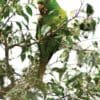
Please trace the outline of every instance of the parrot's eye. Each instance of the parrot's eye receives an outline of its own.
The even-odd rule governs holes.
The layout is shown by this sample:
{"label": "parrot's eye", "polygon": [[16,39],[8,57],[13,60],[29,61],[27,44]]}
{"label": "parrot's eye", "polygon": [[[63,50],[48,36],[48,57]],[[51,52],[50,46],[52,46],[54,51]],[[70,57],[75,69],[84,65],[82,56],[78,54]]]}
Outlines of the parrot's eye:
{"label": "parrot's eye", "polygon": [[63,17],[59,16],[59,20],[60,19]]}

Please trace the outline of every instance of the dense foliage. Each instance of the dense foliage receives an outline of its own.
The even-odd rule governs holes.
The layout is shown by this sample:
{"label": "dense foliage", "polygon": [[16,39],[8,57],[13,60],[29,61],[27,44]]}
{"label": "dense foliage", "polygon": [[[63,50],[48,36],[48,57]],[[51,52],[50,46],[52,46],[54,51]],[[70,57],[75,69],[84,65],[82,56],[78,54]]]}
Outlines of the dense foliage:
{"label": "dense foliage", "polygon": [[[82,8],[84,2],[82,2],[79,8],[71,18],[67,16],[65,11],[60,7],[56,0],[37,0],[37,5],[33,2],[29,2],[26,4],[22,5],[19,0],[0,0],[0,47],[3,48],[4,53],[4,57],[0,58],[0,98],[8,98],[11,100],[60,100],[64,99],[73,100],[95,100],[100,97],[100,52],[99,41],[93,38],[95,35],[96,26],[99,22],[99,18],[93,17],[94,11],[92,5],[86,3],[86,8]],[[17,73],[11,61],[16,58],[12,58],[12,51],[18,47],[21,51],[19,56],[23,63],[27,59],[29,59],[29,63],[27,68],[23,69],[23,73],[21,75]],[[70,58],[71,52],[77,52],[73,56],[75,55],[76,63],[68,63],[71,61]],[[33,22],[31,18],[35,19],[35,11],[39,10],[39,17],[37,22]],[[58,58],[55,62],[49,63],[55,53]],[[86,42],[88,41],[92,43],[86,46],[86,48],[83,48],[82,42]],[[9,85],[5,86],[5,77],[10,81]],[[31,27],[32,25],[36,29],[35,34]],[[17,17],[20,20],[16,20]],[[47,76],[48,80],[45,80]],[[92,37],[90,40],[90,35]],[[17,66],[20,67],[22,66]]]}

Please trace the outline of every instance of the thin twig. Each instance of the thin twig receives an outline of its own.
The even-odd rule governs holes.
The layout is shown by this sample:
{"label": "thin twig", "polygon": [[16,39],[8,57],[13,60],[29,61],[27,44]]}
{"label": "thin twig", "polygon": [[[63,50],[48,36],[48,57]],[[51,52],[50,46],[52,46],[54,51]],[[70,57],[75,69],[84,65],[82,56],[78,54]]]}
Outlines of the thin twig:
{"label": "thin twig", "polygon": [[16,75],[21,77],[22,75],[16,72],[13,73],[16,74]]}
{"label": "thin twig", "polygon": [[15,12],[9,17],[8,18],[4,24],[3,24],[2,28],[6,26],[9,21],[15,14]]}
{"label": "thin twig", "polygon": [[81,4],[77,12],[73,17],[69,19],[67,23],[68,23],[74,19],[77,18],[80,12],[84,2],[82,1],[81,0]]}
{"label": "thin twig", "polygon": [[37,42],[33,42],[28,44],[23,44],[23,42],[21,43],[17,43],[10,46],[9,45],[9,49],[11,49],[16,46],[21,47],[27,47],[31,46],[35,44],[37,44]]}

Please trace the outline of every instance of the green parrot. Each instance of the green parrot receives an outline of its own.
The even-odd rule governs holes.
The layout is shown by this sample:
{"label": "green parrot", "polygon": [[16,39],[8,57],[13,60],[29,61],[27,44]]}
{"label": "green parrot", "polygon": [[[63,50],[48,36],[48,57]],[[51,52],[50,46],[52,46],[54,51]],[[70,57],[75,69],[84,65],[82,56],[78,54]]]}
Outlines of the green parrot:
{"label": "green parrot", "polygon": [[[41,38],[41,36],[45,35],[49,35],[47,34],[45,33],[47,32],[48,34],[48,31],[53,31],[57,29],[58,26],[59,28],[59,26],[63,21],[67,19],[66,13],[59,5],[56,0],[38,0],[38,6],[40,13],[40,17],[38,22],[37,31],[36,38]],[[45,29],[49,29],[47,31],[43,32],[42,30]]]}
{"label": "green parrot", "polygon": [[[40,42],[38,43],[38,47],[40,54],[40,67],[39,76],[43,77],[44,71],[45,73],[45,68],[47,64],[52,56],[59,48],[60,44],[62,40],[62,37],[59,36],[62,34],[61,31],[56,31],[58,32],[53,33],[66,19],[67,21],[67,16],[65,11],[60,7],[56,0],[38,0],[38,8],[40,12],[40,19],[39,17],[36,33],[36,39]],[[62,28],[66,28],[68,26],[66,25]]]}

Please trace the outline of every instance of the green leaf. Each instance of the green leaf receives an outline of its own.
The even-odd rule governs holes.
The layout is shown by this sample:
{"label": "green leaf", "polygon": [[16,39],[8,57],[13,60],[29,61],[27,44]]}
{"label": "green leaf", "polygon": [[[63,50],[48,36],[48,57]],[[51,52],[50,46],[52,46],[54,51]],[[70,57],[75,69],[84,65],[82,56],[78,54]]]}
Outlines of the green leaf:
{"label": "green leaf", "polygon": [[67,81],[66,85],[68,85],[73,82],[78,78],[82,77],[82,73],[79,73],[79,74],[72,77]]}
{"label": "green leaf", "polygon": [[100,64],[100,57],[96,59],[96,63],[99,64]]}
{"label": "green leaf", "polygon": [[21,55],[21,60],[24,61],[26,57],[26,55],[27,54],[23,53]]}
{"label": "green leaf", "polygon": [[6,38],[8,36],[11,31],[12,33],[12,23],[10,26],[6,26],[4,32],[3,36],[4,35]]}
{"label": "green leaf", "polygon": [[23,9],[23,7],[21,5],[17,4],[15,6],[16,12],[18,15],[22,15]]}
{"label": "green leaf", "polygon": [[28,6],[26,6],[26,10],[28,14],[32,16],[32,9]]}
{"label": "green leaf", "polygon": [[6,0],[0,0],[0,5],[3,4],[7,3],[6,2]]}
{"label": "green leaf", "polygon": [[93,14],[94,12],[94,11],[93,7],[89,4],[87,4],[87,9],[86,10],[87,16],[89,16]]}
{"label": "green leaf", "polygon": [[35,58],[31,55],[28,55],[28,57],[32,62],[34,59]]}
{"label": "green leaf", "polygon": [[43,25],[41,29],[41,32],[43,36],[48,35],[46,34],[50,31],[51,27],[47,25]]}
{"label": "green leaf", "polygon": [[27,100],[37,100],[37,94],[35,93],[31,93],[33,92],[28,91],[26,96],[27,98]]}
{"label": "green leaf", "polygon": [[25,29],[29,30],[29,27],[27,23],[26,25],[23,21],[22,24],[27,28]]}
{"label": "green leaf", "polygon": [[98,43],[99,42],[95,41],[94,40],[93,45],[96,49],[98,47]]}
{"label": "green leaf", "polygon": [[8,8],[7,8],[3,15],[4,18],[8,17],[10,13],[10,9]]}
{"label": "green leaf", "polygon": [[29,22],[29,18],[22,10],[22,15],[27,22]]}
{"label": "green leaf", "polygon": [[22,26],[20,22],[16,22],[16,23],[20,29],[21,30],[22,30]]}
{"label": "green leaf", "polygon": [[95,30],[96,26],[96,21],[93,19],[91,19],[91,29],[94,30]]}
{"label": "green leaf", "polygon": [[64,50],[60,56],[61,61],[64,62],[62,61],[67,61],[69,57],[69,51],[68,50]]}
{"label": "green leaf", "polygon": [[[95,31],[96,25],[96,21],[94,19],[90,18],[86,19],[80,24],[80,30],[86,31]],[[93,32],[93,33],[94,33],[95,32]]]}

